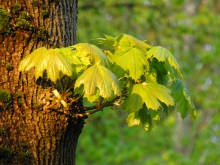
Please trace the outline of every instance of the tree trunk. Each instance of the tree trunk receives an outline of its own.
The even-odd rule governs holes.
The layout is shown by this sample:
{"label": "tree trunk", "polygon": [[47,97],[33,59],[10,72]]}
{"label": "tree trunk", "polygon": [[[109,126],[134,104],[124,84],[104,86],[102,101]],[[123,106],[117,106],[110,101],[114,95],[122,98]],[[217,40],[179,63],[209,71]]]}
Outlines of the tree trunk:
{"label": "tree trunk", "polygon": [[[46,0],[42,1],[38,0],[0,0],[0,91],[0,164],[21,164],[52,165],[75,164],[75,153],[78,137],[82,130],[84,123],[84,118],[75,119],[63,114],[61,109],[55,109],[52,111],[39,105],[48,105],[52,104],[49,100],[52,88],[43,79],[40,85],[36,83],[33,72],[33,70],[25,74],[18,73],[18,67],[19,63],[22,59],[36,48],[44,46],[50,48],[73,45],[76,41],[77,5],[77,0]],[[81,104],[82,103],[78,102],[71,106],[71,113],[82,113]],[[45,88],[45,83],[49,87]],[[10,93],[7,98],[8,91]]]}

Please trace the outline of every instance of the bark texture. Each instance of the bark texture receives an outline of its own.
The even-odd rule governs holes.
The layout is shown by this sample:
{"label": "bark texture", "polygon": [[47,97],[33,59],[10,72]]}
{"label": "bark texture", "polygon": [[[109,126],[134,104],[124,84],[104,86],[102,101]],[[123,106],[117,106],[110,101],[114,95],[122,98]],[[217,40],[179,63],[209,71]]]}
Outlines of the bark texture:
{"label": "bark texture", "polygon": [[[11,32],[5,32],[0,28],[0,91],[7,90],[10,94],[11,98],[6,101],[0,100],[0,164],[25,164],[48,165],[62,165],[75,164],[75,153],[78,137],[82,130],[84,123],[84,118],[72,118],[64,113],[61,107],[57,107],[52,110],[45,108],[53,104],[48,100],[52,96],[51,92],[52,88],[48,83],[43,80],[37,84],[33,74],[33,70],[25,74],[18,73],[18,65],[21,60],[35,49],[43,46],[50,48],[73,45],[76,41],[77,7],[77,0],[7,0],[0,0],[0,7],[5,6],[0,9],[10,13],[10,25],[6,28]],[[67,113],[82,113],[80,101],[71,105],[71,110]],[[22,12],[24,15],[26,11],[27,17],[22,17]],[[23,18],[27,21],[25,25]]]}

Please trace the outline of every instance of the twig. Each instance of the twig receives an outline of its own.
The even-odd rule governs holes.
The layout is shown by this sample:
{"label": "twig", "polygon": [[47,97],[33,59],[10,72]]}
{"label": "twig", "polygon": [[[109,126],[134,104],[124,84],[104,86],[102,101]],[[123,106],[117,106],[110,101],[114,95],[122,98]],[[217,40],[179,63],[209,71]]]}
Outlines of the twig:
{"label": "twig", "polygon": [[105,102],[105,103],[98,106],[97,105],[88,107],[84,107],[82,108],[86,111],[96,109],[103,109],[105,107],[110,105],[115,102],[115,100],[119,99],[121,96],[118,96],[113,99],[113,100]]}
{"label": "twig", "polygon": [[113,100],[105,102],[104,104],[99,105],[99,107],[95,106],[87,107],[82,108],[86,111],[91,110],[92,110],[92,111],[80,114],[75,114],[71,117],[77,117],[75,118],[80,117],[88,117],[88,116],[102,110],[104,110],[102,109],[113,104],[117,99],[121,98],[121,96],[118,96],[113,99]]}

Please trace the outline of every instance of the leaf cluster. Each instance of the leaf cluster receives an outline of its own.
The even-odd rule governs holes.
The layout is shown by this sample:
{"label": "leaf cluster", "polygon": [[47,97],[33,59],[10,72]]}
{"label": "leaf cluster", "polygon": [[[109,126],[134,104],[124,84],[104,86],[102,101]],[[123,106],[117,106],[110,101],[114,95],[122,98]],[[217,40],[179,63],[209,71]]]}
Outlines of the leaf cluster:
{"label": "leaf cluster", "polygon": [[[35,68],[35,78],[45,78],[45,71],[48,79],[55,83],[58,81],[69,88],[61,88],[65,93],[71,88],[74,92],[74,96],[79,96],[89,101],[93,105],[90,107],[85,107],[85,110],[90,112],[85,114],[87,116],[102,109],[103,107],[108,106],[127,111],[128,115],[127,120],[128,126],[132,126],[142,124],[146,130],[151,130],[155,124],[159,123],[161,113],[168,114],[168,107],[176,105],[183,118],[189,110],[191,117],[196,117],[195,107],[192,101],[190,94],[182,82],[178,77],[182,78],[182,74],[178,63],[175,58],[166,48],[159,46],[151,46],[145,42],[137,39],[132,36],[124,34],[114,37],[105,35],[105,38],[96,39],[102,44],[106,45],[109,49],[104,51],[96,46],[88,43],[80,43],[64,48],[46,49],[45,47],[39,48],[34,51],[24,59],[19,65],[19,70],[24,72],[33,67]],[[66,76],[72,79],[73,84],[69,86],[66,81],[60,81]]]}

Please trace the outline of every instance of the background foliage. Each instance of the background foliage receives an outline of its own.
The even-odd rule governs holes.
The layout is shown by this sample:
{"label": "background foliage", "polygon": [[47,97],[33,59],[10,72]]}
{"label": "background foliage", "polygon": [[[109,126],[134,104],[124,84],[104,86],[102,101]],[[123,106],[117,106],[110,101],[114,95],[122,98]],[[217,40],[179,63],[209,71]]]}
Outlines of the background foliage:
{"label": "background foliage", "polygon": [[[189,118],[182,120],[178,114],[172,113],[176,110],[170,110],[169,117],[165,116],[157,127],[150,133],[143,131],[140,127],[128,128],[125,121],[126,115],[116,110],[107,109],[102,112],[93,115],[87,119],[85,127],[80,137],[77,152],[77,164],[94,164],[98,165],[123,164],[142,164],[146,165],[155,164],[167,164],[171,165],[180,164],[215,164],[220,161],[220,115],[219,111],[220,103],[219,77],[220,71],[219,48],[220,28],[220,3],[216,0],[156,0],[152,1],[148,0],[107,0],[109,1],[99,0],[94,1],[85,0],[79,1],[78,28],[78,42],[92,42],[88,39],[102,37],[102,34],[116,36],[122,32],[132,35],[141,40],[145,40],[155,46],[162,45],[167,48],[172,52],[179,62],[184,76],[184,81],[192,96],[197,109],[198,116],[196,120]],[[98,42],[91,40],[96,44]]]}

